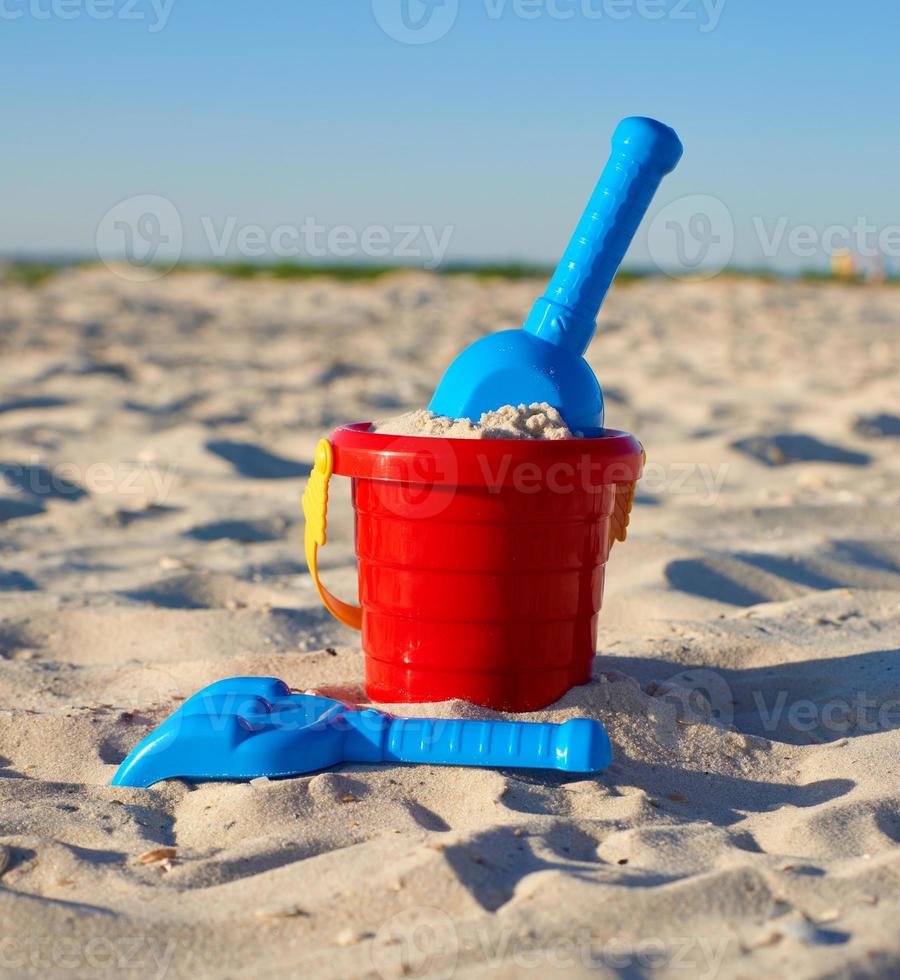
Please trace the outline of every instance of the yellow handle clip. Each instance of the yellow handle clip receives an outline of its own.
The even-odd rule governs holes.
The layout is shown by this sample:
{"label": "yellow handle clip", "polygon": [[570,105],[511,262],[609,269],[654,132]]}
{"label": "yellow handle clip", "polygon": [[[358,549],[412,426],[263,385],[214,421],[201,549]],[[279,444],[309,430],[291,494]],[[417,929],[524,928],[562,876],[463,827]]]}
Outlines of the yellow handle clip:
{"label": "yellow handle clip", "polygon": [[333,449],[328,439],[321,439],[317,446],[314,465],[302,498],[302,507],[305,519],[305,530],[304,539],[306,559],[313,581],[325,607],[341,622],[352,629],[361,630],[362,612],[360,607],[343,602],[327,590],[319,578],[317,557],[318,549],[326,543],[328,491],[329,480],[333,472]]}

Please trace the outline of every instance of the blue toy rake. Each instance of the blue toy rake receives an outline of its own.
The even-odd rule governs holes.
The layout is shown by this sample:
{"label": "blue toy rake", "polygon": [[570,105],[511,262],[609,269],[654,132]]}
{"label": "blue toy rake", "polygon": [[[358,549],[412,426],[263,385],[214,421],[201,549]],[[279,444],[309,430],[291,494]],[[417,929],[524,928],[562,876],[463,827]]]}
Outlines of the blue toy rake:
{"label": "blue toy rake", "polygon": [[611,762],[611,748],[601,723],[580,717],[561,724],[495,721],[396,718],[371,708],[360,709],[323,696],[292,693],[284,682],[275,678],[239,677],[215,682],[190,698],[132,750],[115,775],[112,785],[146,787],[171,777],[198,780],[247,780],[259,777],[289,777],[318,771],[345,762],[377,763],[385,762],[548,769],[589,773],[603,769]]}

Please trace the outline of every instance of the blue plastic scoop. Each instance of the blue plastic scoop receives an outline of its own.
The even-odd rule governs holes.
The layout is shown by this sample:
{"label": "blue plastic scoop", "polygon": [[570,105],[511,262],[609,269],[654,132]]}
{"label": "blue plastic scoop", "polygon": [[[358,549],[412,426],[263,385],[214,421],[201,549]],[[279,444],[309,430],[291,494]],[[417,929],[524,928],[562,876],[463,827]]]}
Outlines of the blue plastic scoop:
{"label": "blue plastic scoop", "polygon": [[581,431],[603,428],[603,396],[596,377],[583,356],[594,334],[598,311],[626,251],[663,176],[674,168],[682,154],[682,146],[673,129],[647,117],[628,117],[619,123],[612,138],[612,153],[573,236],[543,296],[535,304],[522,329],[502,331],[482,338],[463,351],[447,369],[428,408],[437,415],[478,420],[482,413],[510,404],[546,402],[558,409],[570,428]]}
{"label": "blue plastic scoop", "polygon": [[146,787],[171,777],[198,780],[247,780],[258,777],[289,777],[321,770],[345,762],[387,762],[551,769],[573,772],[596,772],[608,766],[612,757],[608,737],[600,722],[582,718],[570,720],[562,724],[438,719],[396,718],[371,708],[360,709],[323,696],[292,693],[284,682],[274,678],[240,677],[218,681],[195,694],[133,749],[116,772],[112,785]]}

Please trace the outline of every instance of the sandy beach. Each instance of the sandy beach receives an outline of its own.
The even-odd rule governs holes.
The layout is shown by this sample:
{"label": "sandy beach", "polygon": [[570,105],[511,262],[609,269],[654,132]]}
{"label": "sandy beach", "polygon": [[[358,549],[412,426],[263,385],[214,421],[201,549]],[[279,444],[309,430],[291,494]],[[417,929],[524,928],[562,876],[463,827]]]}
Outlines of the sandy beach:
{"label": "sandy beach", "polygon": [[[168,782],[143,791],[108,785],[124,755],[190,693],[223,676],[261,673],[363,702],[359,639],[323,610],[304,565],[300,497],[318,439],[343,422],[383,418],[425,406],[444,367],[463,345],[491,330],[519,325],[543,283],[398,273],[370,282],[243,280],[189,272],[138,285],[99,268],[63,272],[36,287],[0,286],[0,975],[55,977],[540,977],[717,978],[898,976],[900,965],[900,289],[721,278],[700,284],[647,279],[613,289],[589,356],[607,397],[607,425],[636,433],[648,454],[628,537],[611,555],[593,681],[532,718],[598,717],[609,731],[616,761],[599,777],[450,768],[349,765],[300,779],[242,784]],[[356,597],[349,490],[336,483],[322,573],[335,594]],[[386,707],[407,715],[497,717],[464,703]]]}

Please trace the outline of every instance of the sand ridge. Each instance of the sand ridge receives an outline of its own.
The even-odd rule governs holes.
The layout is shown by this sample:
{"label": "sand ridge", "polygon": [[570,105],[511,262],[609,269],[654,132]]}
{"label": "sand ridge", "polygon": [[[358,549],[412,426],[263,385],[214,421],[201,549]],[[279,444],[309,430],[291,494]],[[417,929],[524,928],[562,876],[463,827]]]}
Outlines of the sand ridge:
{"label": "sand ridge", "polygon": [[[612,291],[590,356],[606,393],[608,424],[637,433],[649,453],[628,538],[611,557],[594,679],[535,718],[599,717],[610,731],[616,762],[598,778],[430,767],[348,766],[308,777],[243,785],[165,783],[145,792],[108,786],[125,752],[194,690],[225,675],[266,674],[350,699],[364,699],[358,639],[323,611],[304,566],[299,498],[318,438],[342,422],[380,418],[426,404],[441,369],[465,342],[520,321],[541,285],[405,274],[365,284],[249,282],[189,273],[138,286],[93,269],[63,274],[36,289],[4,287],[0,317],[0,520],[0,973],[12,976],[527,976],[887,976],[900,969],[897,923],[900,873],[900,642],[900,458],[897,453],[900,291],[722,280],[699,284],[647,281]],[[322,567],[329,589],[348,598],[356,593],[347,490],[336,485]],[[465,703],[392,707],[397,713],[497,717]],[[174,848],[174,857],[140,863],[142,854]]]}

